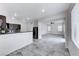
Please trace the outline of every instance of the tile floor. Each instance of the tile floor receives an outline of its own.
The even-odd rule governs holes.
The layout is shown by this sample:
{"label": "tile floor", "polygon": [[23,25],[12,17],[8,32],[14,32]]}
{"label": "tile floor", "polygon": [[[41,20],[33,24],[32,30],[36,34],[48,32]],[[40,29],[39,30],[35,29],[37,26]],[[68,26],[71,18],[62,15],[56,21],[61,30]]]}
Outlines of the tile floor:
{"label": "tile floor", "polygon": [[63,36],[54,35],[48,34],[47,34],[43,36],[43,39],[36,40],[35,42],[29,45],[24,47],[9,54],[6,56],[69,56],[70,55],[68,49],[65,48],[65,38],[64,40]]}

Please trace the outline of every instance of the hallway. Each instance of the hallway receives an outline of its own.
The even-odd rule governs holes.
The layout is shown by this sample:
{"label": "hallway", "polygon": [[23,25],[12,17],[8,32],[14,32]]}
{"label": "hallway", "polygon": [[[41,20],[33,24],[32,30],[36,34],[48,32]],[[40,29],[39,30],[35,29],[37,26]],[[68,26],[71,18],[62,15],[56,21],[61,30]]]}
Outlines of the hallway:
{"label": "hallway", "polygon": [[43,39],[41,39],[37,41],[36,41],[33,43],[27,46],[13,52],[7,55],[8,56],[69,56],[69,52],[68,49],[65,48],[65,38],[64,40],[63,36],[55,35],[49,34],[47,34],[43,36]]}

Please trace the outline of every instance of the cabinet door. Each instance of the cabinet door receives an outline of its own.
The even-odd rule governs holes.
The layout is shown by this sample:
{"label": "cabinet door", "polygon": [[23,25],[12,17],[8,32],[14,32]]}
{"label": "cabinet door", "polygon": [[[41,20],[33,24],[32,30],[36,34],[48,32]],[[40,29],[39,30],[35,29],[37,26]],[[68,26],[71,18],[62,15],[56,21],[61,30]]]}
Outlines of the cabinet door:
{"label": "cabinet door", "polygon": [[0,27],[2,27],[5,31],[6,27],[6,17],[1,15],[0,16]]}

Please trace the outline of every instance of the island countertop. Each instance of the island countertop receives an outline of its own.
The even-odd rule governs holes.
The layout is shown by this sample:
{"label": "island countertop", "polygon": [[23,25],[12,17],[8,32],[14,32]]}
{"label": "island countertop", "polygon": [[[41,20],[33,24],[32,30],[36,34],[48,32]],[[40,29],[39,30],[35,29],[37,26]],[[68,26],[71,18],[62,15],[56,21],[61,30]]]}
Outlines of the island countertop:
{"label": "island countertop", "polygon": [[6,35],[8,34],[4,35],[6,34],[2,35],[0,35],[0,57],[2,55],[3,56],[8,54],[16,50],[28,45],[32,43],[33,43],[33,36],[32,32],[28,31],[30,32],[23,32],[10,34]]}
{"label": "island countertop", "polygon": [[0,35],[4,35],[13,34],[23,33],[32,32],[34,31],[26,31],[22,32],[18,32],[8,33],[1,33]]}

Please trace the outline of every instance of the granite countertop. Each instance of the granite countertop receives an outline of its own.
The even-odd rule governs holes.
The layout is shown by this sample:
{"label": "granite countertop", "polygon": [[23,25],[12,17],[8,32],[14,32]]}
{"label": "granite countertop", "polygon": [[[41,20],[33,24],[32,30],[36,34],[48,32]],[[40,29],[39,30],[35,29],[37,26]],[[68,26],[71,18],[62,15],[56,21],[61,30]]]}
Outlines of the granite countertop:
{"label": "granite countertop", "polygon": [[1,33],[0,35],[4,35],[11,34],[23,33],[32,32],[34,31],[23,31],[25,32],[21,32],[11,33]]}

